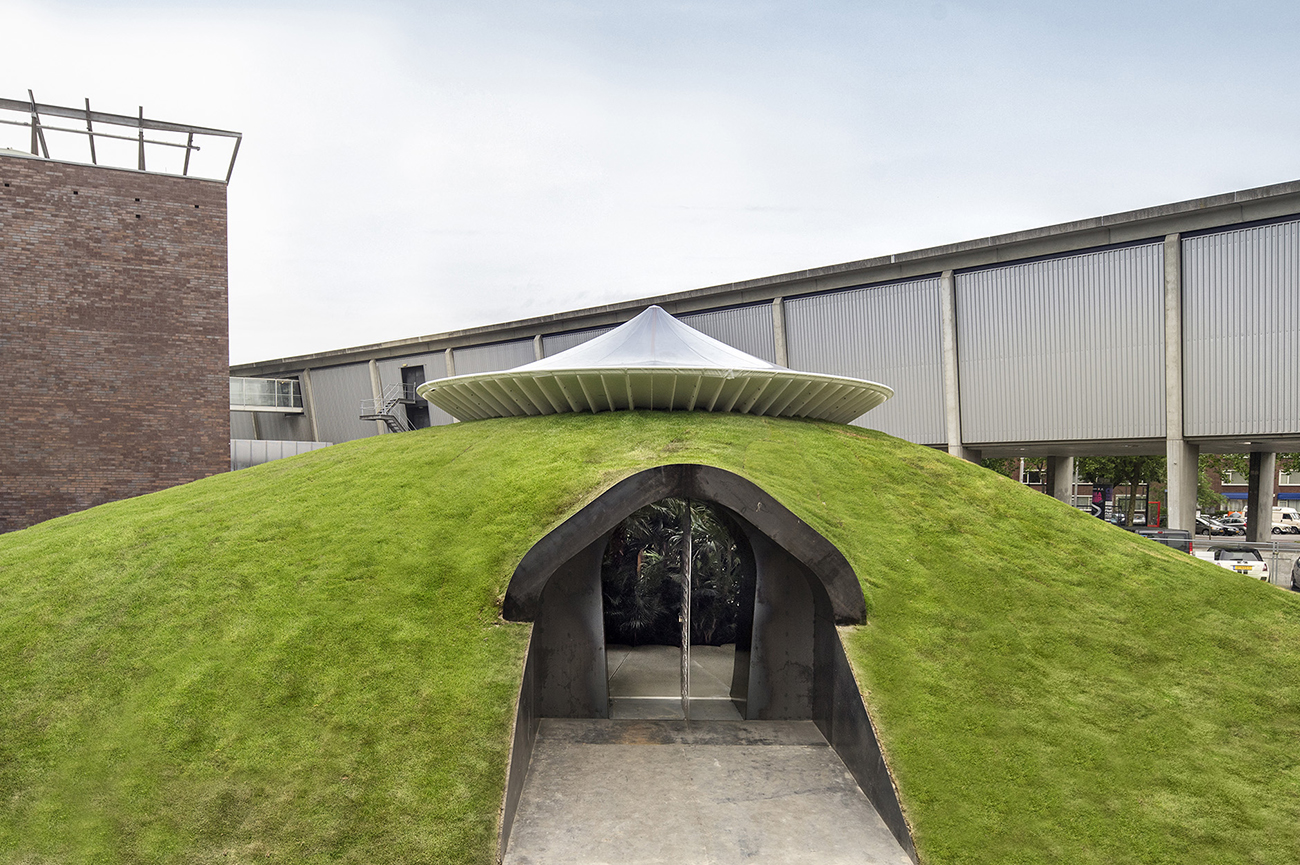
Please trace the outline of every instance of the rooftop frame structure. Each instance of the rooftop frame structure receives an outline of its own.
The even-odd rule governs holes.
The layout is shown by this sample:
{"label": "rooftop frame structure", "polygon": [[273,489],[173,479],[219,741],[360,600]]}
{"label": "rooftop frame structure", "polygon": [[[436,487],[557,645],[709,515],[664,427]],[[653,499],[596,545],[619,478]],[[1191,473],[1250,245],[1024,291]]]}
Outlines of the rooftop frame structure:
{"label": "rooftop frame structure", "polygon": [[[146,146],[183,148],[185,153],[181,176],[189,176],[191,154],[203,148],[195,139],[213,138],[233,140],[232,147],[224,178],[217,178],[229,184],[242,139],[242,133],[220,129],[162,121],[146,118],[142,105],[135,117],[92,110],[87,97],[83,108],[73,108],[37,102],[30,88],[27,100],[0,99],[0,112],[11,112],[26,115],[26,120],[15,120],[0,116],[0,125],[30,128],[30,151],[31,155],[51,159],[46,133],[72,134],[86,137],[91,165],[101,166],[95,144],[96,138],[137,142],[137,171],[147,171]],[[63,118],[85,123],[85,128],[47,124],[45,117]],[[160,133],[185,136],[184,140],[169,140],[163,137],[146,137],[146,132]],[[107,165],[106,167],[123,168],[127,166]],[[132,134],[124,134],[122,130],[130,130]]]}

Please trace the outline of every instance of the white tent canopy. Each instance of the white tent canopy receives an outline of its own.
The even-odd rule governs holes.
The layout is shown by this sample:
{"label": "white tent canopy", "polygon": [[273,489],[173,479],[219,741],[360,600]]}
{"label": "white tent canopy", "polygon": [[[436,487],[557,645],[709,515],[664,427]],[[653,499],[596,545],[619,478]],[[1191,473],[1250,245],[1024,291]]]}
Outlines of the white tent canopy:
{"label": "white tent canopy", "polygon": [[509,370],[450,377],[422,384],[417,390],[420,396],[462,420],[572,412],[642,409],[718,411],[819,419],[847,423],[894,395],[888,386],[857,379],[795,371],[755,358],[683,324],[655,305],[620,327],[557,355]]}

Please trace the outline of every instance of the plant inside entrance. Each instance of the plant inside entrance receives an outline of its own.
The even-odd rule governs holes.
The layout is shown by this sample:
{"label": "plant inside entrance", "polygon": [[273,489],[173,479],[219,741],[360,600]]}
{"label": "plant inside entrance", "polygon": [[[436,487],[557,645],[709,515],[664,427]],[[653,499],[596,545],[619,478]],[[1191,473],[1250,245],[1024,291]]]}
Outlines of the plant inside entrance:
{"label": "plant inside entrance", "polygon": [[639,509],[620,524],[612,534],[602,562],[601,578],[611,717],[702,718],[743,718],[745,684],[733,685],[737,675],[748,676],[736,663],[738,642],[747,660],[752,618],[755,569],[753,555],[743,532],[722,508],[704,501],[668,498]]}

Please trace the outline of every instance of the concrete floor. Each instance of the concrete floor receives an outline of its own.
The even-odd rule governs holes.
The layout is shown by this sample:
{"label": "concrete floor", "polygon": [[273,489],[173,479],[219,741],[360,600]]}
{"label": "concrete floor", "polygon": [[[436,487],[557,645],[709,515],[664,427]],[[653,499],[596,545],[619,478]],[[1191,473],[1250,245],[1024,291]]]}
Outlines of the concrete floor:
{"label": "concrete floor", "polygon": [[717,865],[780,863],[787,865],[912,865],[843,764],[811,721],[758,722],[754,721],[710,722],[544,719],[541,726],[504,862],[508,865],[541,865],[545,863],[647,865],[658,863]]}
{"label": "concrete floor", "polygon": [[[634,647],[616,644],[606,644],[606,661],[609,672],[610,717],[617,719],[682,719],[680,647],[651,645]],[[735,652],[734,643],[721,646],[691,646],[691,719],[696,720],[740,720],[742,715],[730,698]]]}

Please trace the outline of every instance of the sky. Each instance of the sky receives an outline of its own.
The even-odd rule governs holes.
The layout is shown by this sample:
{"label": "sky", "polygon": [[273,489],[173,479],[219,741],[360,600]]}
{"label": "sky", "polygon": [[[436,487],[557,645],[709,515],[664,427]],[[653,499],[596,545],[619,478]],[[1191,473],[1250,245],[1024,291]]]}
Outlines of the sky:
{"label": "sky", "polygon": [[[255,361],[442,332],[867,258],[1300,178],[1300,3],[808,2],[584,2],[33,2],[0,0],[7,38],[0,56],[0,96],[80,107],[87,96],[95,109],[239,131],[244,137],[228,191],[231,362]],[[0,146],[27,148],[26,131],[0,126]],[[85,160],[83,139],[64,146],[65,158]],[[215,145],[200,154],[207,168],[223,163]]]}

